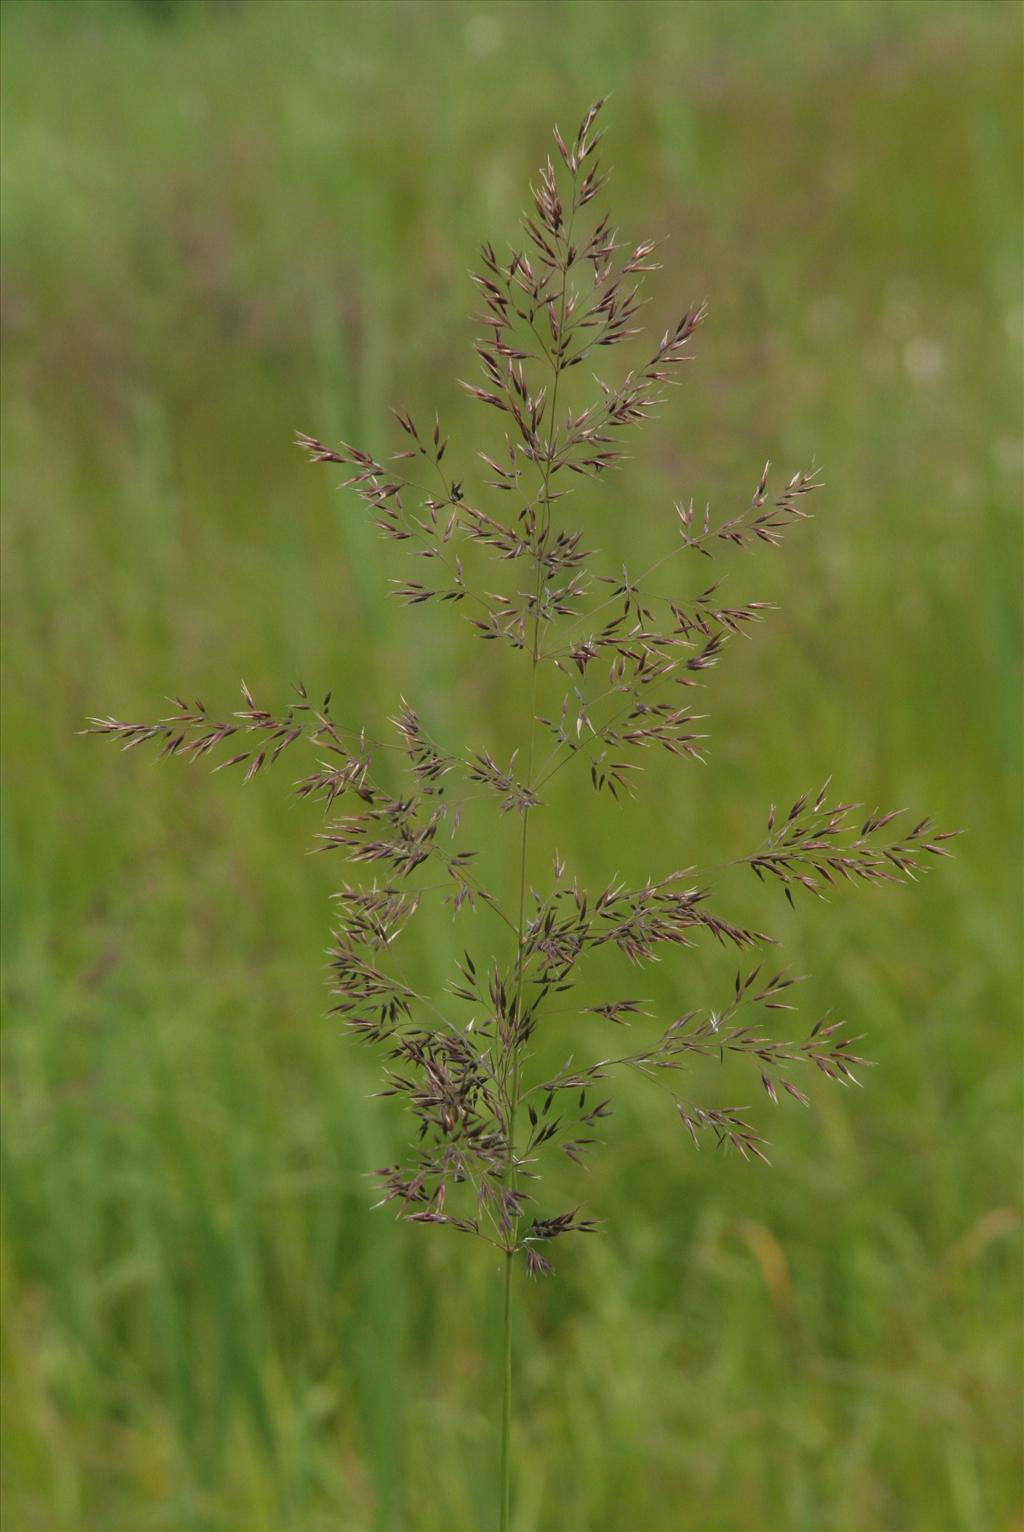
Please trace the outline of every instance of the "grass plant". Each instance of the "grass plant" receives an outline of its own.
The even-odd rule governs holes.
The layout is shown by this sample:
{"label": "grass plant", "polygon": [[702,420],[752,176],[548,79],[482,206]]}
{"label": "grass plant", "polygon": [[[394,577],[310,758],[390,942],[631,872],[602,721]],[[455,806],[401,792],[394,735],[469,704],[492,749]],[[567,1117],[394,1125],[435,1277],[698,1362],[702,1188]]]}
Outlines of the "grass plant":
{"label": "grass plant", "polygon": [[[691,699],[734,641],[762,621],[768,602],[731,603],[704,575],[702,559],[781,544],[819,483],[814,470],[795,472],[773,491],[766,463],[747,507],[735,514],[695,516],[693,499],[675,504],[674,542],[640,574],[609,568],[587,544],[585,509],[569,496],[625,462],[624,440],[665,402],[705,311],[691,306],[626,371],[610,372],[615,348],[638,341],[644,277],[660,268],[655,240],[623,243],[599,201],[607,179],[598,157],[600,99],[568,140],[554,128],[559,170],[549,155],[539,173],[520,241],[501,257],[485,242],[476,274],[482,333],[475,344],[483,384],[462,383],[472,400],[501,417],[502,438],[475,453],[449,442],[436,411],[427,431],[403,408],[391,411],[407,445],[385,457],[301,433],[297,441],[315,465],[338,465],[381,534],[426,566],[427,579],[394,578],[394,594],[407,608],[446,607],[465,619],[478,639],[523,657],[528,707],[520,738],[503,766],[488,743],[443,746],[403,698],[392,743],[335,719],[330,692],[317,704],[302,684],[286,709],[266,710],[242,682],[243,708],[214,718],[203,703],[176,699],[172,713],[150,724],[96,716],[84,732],[112,737],[125,750],[154,745],[161,756],[240,772],[248,784],[303,740],[320,757],[294,790],[325,807],[319,846],[374,876],[335,891],[339,915],[331,951],[333,1015],[384,1055],[382,1096],[402,1100],[416,1124],[406,1155],[378,1172],[383,1203],[397,1203],[405,1222],[446,1227],[483,1241],[503,1257],[499,1513],[502,1532],[512,1517],[513,1267],[518,1258],[531,1278],[549,1274],[552,1242],[597,1227],[577,1206],[555,1210],[541,1202],[543,1170],[554,1155],[583,1166],[613,1108],[606,1082],[629,1070],[664,1088],[690,1137],[768,1164],[764,1139],[743,1108],[693,1096],[695,1065],[743,1057],[769,1100],[811,1101],[792,1074],[809,1068],[846,1085],[868,1064],[842,1022],[825,1013],[797,1040],[778,1035],[797,976],[766,962],[776,939],[720,914],[711,903],[728,869],[747,868],[761,881],[822,898],[844,885],[907,882],[955,835],[900,810],[881,812],[830,797],[830,784],[799,796],[785,814],[770,807],[763,844],[710,869],[658,867],[634,887],[617,876],[589,891],[559,853],[550,821],[531,837],[549,783],[566,768],[582,770],[596,798],[591,831],[598,845],[617,800],[638,795],[642,755],[658,748],[680,762],[705,764],[706,734]],[[610,951],[640,969],[705,939],[745,957],[728,995],[655,1019],[646,999],[622,995],[603,960]],[[454,976],[434,995],[412,986],[401,963],[402,936],[432,896],[459,918],[480,912]],[[495,816],[519,821],[503,879],[483,882],[466,820],[481,797]],[[571,1049],[561,1067],[548,1072],[541,1032]],[[630,1046],[609,1047],[607,1033],[632,1032]],[[503,826],[485,832],[500,846]]]}
{"label": "grass plant", "polygon": [[[743,1055],[693,1061],[693,1096],[704,1104],[749,1103],[774,1167],[692,1150],[669,1097],[626,1069],[587,1172],[553,1154],[542,1186],[545,1213],[583,1204],[601,1232],[555,1245],[558,1273],[516,1297],[516,1524],[525,1529],[641,1527],[656,1532],[977,1532],[1021,1521],[1020,1384],[1020,724],[1020,21],[1016,5],[847,3],[314,3],[10,0],[0,8],[2,113],[3,932],[0,1498],[14,1532],[469,1531],[493,1522],[502,1257],[483,1241],[367,1215],[366,1168],[399,1161],[411,1119],[375,1096],[381,1059],[324,1022],[322,953],[341,852],[301,858],[321,824],[316,805],[286,798],[301,741],[248,785],[82,747],[73,730],[97,707],[146,718],[177,685],[226,709],[242,675],[262,706],[286,705],[292,678],[391,745],[403,693],[442,741],[484,745],[505,768],[529,713],[527,659],[459,623],[382,598],[392,577],[426,578],[337,487],[341,473],[296,462],[294,427],[390,451],[392,399],[430,430],[436,401],[454,452],[501,418],[438,379],[470,378],[467,266],[481,231],[514,243],[525,173],[565,106],[611,88],[613,199],[623,230],[667,232],[647,314],[660,335],[675,294],[711,302],[680,392],[647,422],[637,458],[572,496],[605,573],[650,565],[677,537],[674,501],[726,515],[748,503],[761,463],[824,465],[813,521],[758,558],[674,554],[681,573],[730,571],[723,597],[780,604],[711,671],[708,767],[649,748],[638,803],[594,797],[581,760],[551,778],[536,822],[590,889],[688,861],[704,867],[756,847],[768,805],[829,774],[872,804],[919,803],[970,831],[937,877],[791,908],[744,866],[722,871],[721,905],[738,925],[780,936],[810,1020],[830,1008],[869,1036],[867,1090],[836,1089],[811,1066],[813,1110],[773,1108]],[[668,1019],[729,994],[738,958],[704,938],[591,1001],[635,995]],[[494,915],[423,900],[401,958],[411,987],[435,997]],[[521,824],[479,783],[463,829],[487,886],[507,878]],[[549,1078],[583,1036],[555,1017],[533,1037]],[[588,1017],[593,1044],[648,1035]]]}

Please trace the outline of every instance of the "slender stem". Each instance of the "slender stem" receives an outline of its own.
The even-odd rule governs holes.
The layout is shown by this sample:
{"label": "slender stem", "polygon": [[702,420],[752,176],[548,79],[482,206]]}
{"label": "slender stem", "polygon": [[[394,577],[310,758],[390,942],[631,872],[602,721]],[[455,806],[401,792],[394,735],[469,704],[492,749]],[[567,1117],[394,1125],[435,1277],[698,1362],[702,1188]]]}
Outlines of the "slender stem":
{"label": "slender stem", "polygon": [[[557,438],[557,416],[559,385],[562,369],[558,358],[549,358],[554,374],[550,406],[550,437],[541,476],[538,506],[543,508],[543,522],[536,534],[536,579],[534,593],[526,786],[529,790],[533,780],[538,669],[541,657],[540,641],[542,628],[541,611],[545,577],[543,555],[551,519],[551,478]],[[523,809],[519,862],[519,887],[515,976],[515,995],[508,1065],[504,1080],[508,1140],[507,1173],[511,1188],[516,1189],[515,1126],[521,1095],[519,1044],[525,977],[524,948],[530,808]],[[512,1264],[518,1244],[518,1217],[507,1237],[505,1274],[503,1340],[503,1392],[500,1469],[501,1501],[500,1532],[509,1532],[511,1513],[511,1475],[510,1448],[512,1393]],[[564,330],[573,218],[575,213],[575,192],[565,242],[565,253],[559,309],[559,338]]]}
{"label": "slender stem", "polygon": [[511,1521],[511,1495],[510,1450],[512,1392],[512,1339],[511,1304],[513,1253],[508,1251],[505,1259],[503,1338],[503,1389],[500,1476],[501,1491],[500,1506],[500,1532],[509,1532]]}

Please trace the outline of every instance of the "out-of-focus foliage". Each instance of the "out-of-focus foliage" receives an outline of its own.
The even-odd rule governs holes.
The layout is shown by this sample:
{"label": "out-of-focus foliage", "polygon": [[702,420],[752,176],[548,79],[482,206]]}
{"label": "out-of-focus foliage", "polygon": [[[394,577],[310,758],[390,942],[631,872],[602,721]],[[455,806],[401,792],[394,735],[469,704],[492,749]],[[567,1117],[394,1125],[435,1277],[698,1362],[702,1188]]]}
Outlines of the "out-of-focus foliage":
{"label": "out-of-focus foliage", "polygon": [[[513,238],[525,175],[589,100],[607,91],[614,202],[625,235],[672,232],[652,292],[652,324],[707,296],[712,314],[654,446],[642,499],[609,476],[577,495],[593,539],[638,565],[672,537],[673,500],[744,504],[767,456],[789,472],[816,454],[829,488],[777,559],[736,563],[729,594],[781,602],[754,644],[734,643],[713,688],[711,764],[652,770],[663,794],[657,818],[610,815],[569,781],[554,802],[560,853],[592,881],[714,859],[757,842],[765,807],[835,775],[838,790],[968,827],[954,862],[920,886],[780,915],[812,1010],[832,1005],[864,1031],[877,1066],[860,1093],[817,1092],[814,1112],[767,1116],[774,1169],[694,1151],[678,1121],[628,1090],[589,1178],[587,1210],[610,1221],[521,1305],[518,1521],[525,1528],[998,1529],[1019,1518],[1018,877],[1020,10],[998,4],[515,4],[101,3],[5,5],[3,125],[5,941],[3,1351],[5,1525],[21,1529],[474,1529],[489,1524],[497,1376],[489,1346],[499,1299],[495,1263],[454,1236],[423,1241],[369,1206],[365,1167],[389,1162],[397,1128],[364,1057],[325,1019],[322,960],[338,866],[302,856],[317,819],[271,776],[247,788],[74,739],[87,712],[149,716],[173,688],[226,708],[242,675],[269,702],[292,678],[334,693],[337,716],[378,725],[407,694],[441,739],[502,748],[526,708],[512,667],[501,687],[477,644],[386,601],[387,579],[406,571],[350,502],[289,445],[296,426],[382,449],[386,405],[439,406],[458,451],[473,295],[464,274],[482,237]],[[663,965],[648,998],[665,1012],[711,1002],[732,979],[728,959],[695,953]],[[440,916],[418,958],[425,982],[445,970],[458,933]],[[769,896],[735,887],[737,915],[758,922]]]}

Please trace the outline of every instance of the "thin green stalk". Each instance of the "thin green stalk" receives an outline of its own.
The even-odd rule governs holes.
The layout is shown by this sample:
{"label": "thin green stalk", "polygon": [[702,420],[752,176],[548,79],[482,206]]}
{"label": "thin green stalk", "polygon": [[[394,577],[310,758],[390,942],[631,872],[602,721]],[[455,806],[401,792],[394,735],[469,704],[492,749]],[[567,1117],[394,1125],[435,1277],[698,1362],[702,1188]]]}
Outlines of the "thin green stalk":
{"label": "thin green stalk", "polygon": [[512,1338],[511,1305],[513,1256],[511,1252],[506,1252],[504,1294],[503,1339],[503,1388],[500,1475],[500,1532],[509,1532],[511,1507],[510,1444],[512,1393]]}
{"label": "thin green stalk", "polygon": [[[544,586],[543,546],[550,526],[550,483],[557,428],[558,391],[562,368],[553,361],[554,376],[550,408],[551,436],[547,458],[542,473],[542,485],[538,503],[543,506],[544,525],[539,534],[536,553],[537,565],[531,650],[531,695],[527,760],[527,788],[532,785],[534,770],[534,751],[541,624],[541,597]],[[517,1227],[506,1254],[503,1335],[503,1393],[500,1466],[501,1503],[500,1532],[509,1532],[511,1509],[511,1472],[510,1449],[512,1393],[512,1328],[511,1319],[512,1267],[517,1238]],[[520,853],[518,921],[514,1023],[517,1030],[521,1022],[525,969],[523,954],[525,922],[530,809],[523,810]],[[519,1106],[521,1087],[517,1040],[514,1036],[511,1048],[510,1070],[511,1084],[507,1091],[508,1133],[508,1175],[514,1187],[516,1182],[514,1141],[516,1114]],[[566,262],[562,275],[559,320],[559,334],[564,326],[573,218],[575,214],[575,196],[566,236]]]}

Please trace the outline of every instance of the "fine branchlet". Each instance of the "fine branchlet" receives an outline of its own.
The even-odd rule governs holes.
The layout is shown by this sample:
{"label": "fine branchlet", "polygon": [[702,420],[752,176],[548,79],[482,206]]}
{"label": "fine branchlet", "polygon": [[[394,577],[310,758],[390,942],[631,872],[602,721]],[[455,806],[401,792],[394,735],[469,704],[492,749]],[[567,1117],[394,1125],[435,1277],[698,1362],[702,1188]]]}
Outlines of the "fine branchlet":
{"label": "fine branchlet", "polygon": [[[687,501],[666,508],[666,552],[643,572],[603,566],[572,511],[585,497],[571,493],[624,462],[626,441],[678,384],[705,306],[693,305],[644,347],[640,323],[644,279],[659,268],[655,241],[624,244],[596,201],[607,180],[597,158],[599,101],[540,170],[519,245],[502,255],[486,242],[473,278],[479,303],[476,377],[461,386],[483,408],[484,445],[474,452],[450,442],[436,414],[427,423],[394,409],[394,451],[297,437],[310,461],[337,470],[385,538],[401,545],[391,590],[410,607],[445,605],[481,639],[514,650],[525,675],[522,734],[511,754],[481,740],[464,747],[436,742],[412,705],[397,697],[382,740],[344,722],[300,685],[291,700],[268,710],[243,683],[241,708],[212,717],[202,703],[180,700],[153,724],[95,717],[87,731],[193,763],[206,760],[249,781],[305,748],[310,756],[293,791],[322,805],[325,819],[315,846],[364,869],[364,880],[339,889],[330,964],[335,1015],[383,1057],[382,1095],[401,1099],[416,1127],[406,1156],[379,1171],[380,1197],[413,1223],[443,1225],[490,1242],[536,1277],[550,1271],[553,1242],[596,1226],[576,1209],[545,1208],[541,1180],[551,1155],[581,1163],[599,1140],[617,1075],[629,1070],[666,1086],[688,1139],[765,1160],[765,1140],[747,1110],[692,1100],[687,1084],[699,1062],[738,1057],[769,1102],[809,1103],[802,1076],[850,1084],[867,1062],[838,1019],[791,1028],[793,978],[765,957],[773,938],[719,913],[710,876],[690,868],[588,890],[542,842],[546,789],[563,769],[612,799],[636,796],[649,751],[665,751],[691,772],[708,747],[703,712],[692,700],[731,642],[765,619],[766,602],[729,603],[703,562],[761,545],[774,550],[805,518],[820,481],[815,469],[758,474],[749,504],[718,519]],[[831,796],[829,784],[768,815],[764,843],[726,863],[794,896],[822,896],[839,885],[912,880],[931,857],[947,856],[949,835],[899,813],[862,811]],[[645,1000],[626,995],[571,1007],[581,978],[598,949],[613,949],[634,969],[707,940],[735,951],[740,966],[731,991],[709,1006],[657,1021]],[[422,995],[407,983],[394,952],[426,900],[492,912],[494,940],[486,950],[465,950],[442,994]],[[496,831],[515,842],[506,887],[484,886],[461,818],[458,782],[497,813]],[[595,1027],[638,1038],[634,1046],[579,1064],[573,1027],[591,1050]],[[541,1033],[570,1052],[554,1074],[539,1066]],[[608,377],[586,375],[614,365],[620,345],[641,358]]]}

